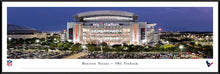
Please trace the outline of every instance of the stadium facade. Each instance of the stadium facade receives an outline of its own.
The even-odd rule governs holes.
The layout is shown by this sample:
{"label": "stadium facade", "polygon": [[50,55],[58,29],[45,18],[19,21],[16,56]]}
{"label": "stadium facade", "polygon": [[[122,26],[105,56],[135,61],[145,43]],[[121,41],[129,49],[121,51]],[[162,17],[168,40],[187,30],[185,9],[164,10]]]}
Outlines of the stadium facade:
{"label": "stadium facade", "polygon": [[157,42],[159,39],[159,32],[155,32],[154,27],[157,24],[155,23],[148,24],[147,22],[137,22],[138,16],[135,14],[130,12],[120,11],[102,10],[104,11],[93,11],[80,13],[74,16],[75,22],[67,22],[67,29],[65,39],[70,42],[87,44],[88,43],[93,43],[98,44],[96,43],[106,42],[106,43],[111,45],[114,44],[120,44],[124,43],[131,44],[145,44],[153,42]]}

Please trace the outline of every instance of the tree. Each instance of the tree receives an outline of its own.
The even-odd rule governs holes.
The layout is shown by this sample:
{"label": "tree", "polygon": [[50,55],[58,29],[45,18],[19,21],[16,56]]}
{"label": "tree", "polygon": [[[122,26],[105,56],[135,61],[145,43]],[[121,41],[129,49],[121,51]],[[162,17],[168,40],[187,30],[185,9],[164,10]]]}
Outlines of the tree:
{"label": "tree", "polygon": [[106,46],[103,48],[103,52],[107,52],[112,51],[108,46]]}
{"label": "tree", "polygon": [[62,47],[68,48],[72,45],[70,43],[66,43],[62,45],[64,46]]}
{"label": "tree", "polygon": [[162,45],[160,44],[155,44],[154,46],[157,48],[158,48]]}
{"label": "tree", "polygon": [[128,46],[128,52],[130,52],[134,50],[135,49],[133,44],[132,44]]}
{"label": "tree", "polygon": [[95,51],[101,51],[101,47],[95,47]]}
{"label": "tree", "polygon": [[62,50],[66,50],[62,48],[64,48],[64,43],[58,43],[57,45],[58,49],[62,51]]}
{"label": "tree", "polygon": [[49,49],[45,47],[44,49],[43,47],[44,50],[48,52]]}
{"label": "tree", "polygon": [[70,46],[71,48],[71,44],[70,43],[67,43],[63,44],[63,50],[65,50],[65,54],[67,49],[68,51]]}
{"label": "tree", "polygon": [[47,43],[46,42],[42,42],[41,46],[42,45],[47,45]]}
{"label": "tree", "polygon": [[54,49],[58,46],[57,45],[56,43],[52,43],[51,45],[50,43],[50,49],[52,50],[56,50]]}
{"label": "tree", "polygon": [[89,44],[87,45],[88,51],[93,52],[94,52],[96,48],[95,47],[93,44]]}
{"label": "tree", "polygon": [[42,50],[44,48],[40,46],[38,47],[37,48],[37,49]]}
{"label": "tree", "polygon": [[[121,46],[117,46],[119,47],[114,47],[113,50],[117,52],[123,51],[125,49]],[[111,51],[111,50],[112,49],[108,50]]]}
{"label": "tree", "polygon": [[12,48],[16,45],[15,44],[10,42],[10,44],[8,41],[7,45],[7,49]]}
{"label": "tree", "polygon": [[103,47],[108,46],[106,42],[102,42],[101,45],[101,46],[105,46]]}
{"label": "tree", "polygon": [[51,50],[55,50],[55,47],[50,47]]}
{"label": "tree", "polygon": [[79,48],[75,45],[74,44],[71,48],[71,50],[72,52],[77,51],[78,51]]}
{"label": "tree", "polygon": [[208,56],[211,57],[213,57],[213,46],[211,45],[206,45],[202,47],[204,48],[204,49],[203,53]]}
{"label": "tree", "polygon": [[159,44],[155,44],[154,47],[155,47],[154,50],[159,51],[163,48],[160,47],[163,45]]}
{"label": "tree", "polygon": [[24,43],[24,39],[20,38],[19,40],[18,38],[18,44],[23,44]]}
{"label": "tree", "polygon": [[60,48],[62,48],[64,45],[64,43],[59,43],[57,46]]}
{"label": "tree", "polygon": [[74,44],[78,47],[82,45],[79,43]]}
{"label": "tree", "polygon": [[25,43],[27,44],[31,44],[31,39],[29,38],[27,39],[25,39]]}
{"label": "tree", "polygon": [[124,47],[128,47],[128,44],[124,43],[123,44]]}
{"label": "tree", "polygon": [[149,46],[143,46],[143,51],[148,51],[146,52],[150,51],[150,50]]}
{"label": "tree", "polygon": [[143,51],[144,47],[139,45],[135,45],[137,46],[133,46],[135,47],[133,51],[138,52]]}

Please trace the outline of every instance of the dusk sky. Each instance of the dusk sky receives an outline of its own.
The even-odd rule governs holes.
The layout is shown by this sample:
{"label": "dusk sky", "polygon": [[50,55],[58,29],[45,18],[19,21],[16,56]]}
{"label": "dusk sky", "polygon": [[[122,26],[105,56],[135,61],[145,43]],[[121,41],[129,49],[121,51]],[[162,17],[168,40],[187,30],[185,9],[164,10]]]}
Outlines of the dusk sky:
{"label": "dusk sky", "polygon": [[192,31],[209,32],[213,32],[213,8],[211,7],[8,7],[7,10],[7,23],[29,27],[37,29],[37,30],[46,32],[47,31],[62,31],[67,28],[66,27],[67,22],[73,22],[73,16],[79,13],[83,12],[99,10],[112,10],[125,11],[134,13],[139,16],[138,17],[138,21],[140,22],[157,23],[156,27],[155,25],[155,30],[158,30],[158,28],[162,28],[162,31]]}

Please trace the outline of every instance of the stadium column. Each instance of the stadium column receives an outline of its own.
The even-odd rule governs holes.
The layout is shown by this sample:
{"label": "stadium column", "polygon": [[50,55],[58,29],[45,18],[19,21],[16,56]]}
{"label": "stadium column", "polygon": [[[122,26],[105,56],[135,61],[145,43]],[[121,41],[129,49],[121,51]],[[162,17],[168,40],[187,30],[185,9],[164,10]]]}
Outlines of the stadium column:
{"label": "stadium column", "polygon": [[74,23],[73,26],[73,42],[76,43],[81,43],[82,37],[82,24],[80,23]]}
{"label": "stadium column", "polygon": [[140,40],[139,42],[140,38],[139,33],[139,24],[137,23],[133,23],[132,22],[131,27],[132,35],[131,33],[132,37],[131,36],[132,40],[131,38],[132,42],[131,40],[132,43],[130,44],[139,44]]}

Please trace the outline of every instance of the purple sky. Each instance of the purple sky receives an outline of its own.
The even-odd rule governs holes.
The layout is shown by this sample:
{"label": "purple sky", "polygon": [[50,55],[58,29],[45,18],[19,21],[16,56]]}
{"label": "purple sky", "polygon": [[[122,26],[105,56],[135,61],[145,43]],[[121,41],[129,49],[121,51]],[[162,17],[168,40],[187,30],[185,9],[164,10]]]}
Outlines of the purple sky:
{"label": "purple sky", "polygon": [[62,31],[67,28],[66,27],[66,23],[74,21],[73,16],[78,13],[89,11],[102,10],[114,10],[125,11],[134,13],[139,16],[138,21],[142,22],[157,23],[156,28],[154,29],[162,28],[162,31],[192,31],[213,32],[213,8],[211,7],[8,7],[7,10],[7,22],[11,24],[19,25],[24,26],[31,27],[41,31]]}

